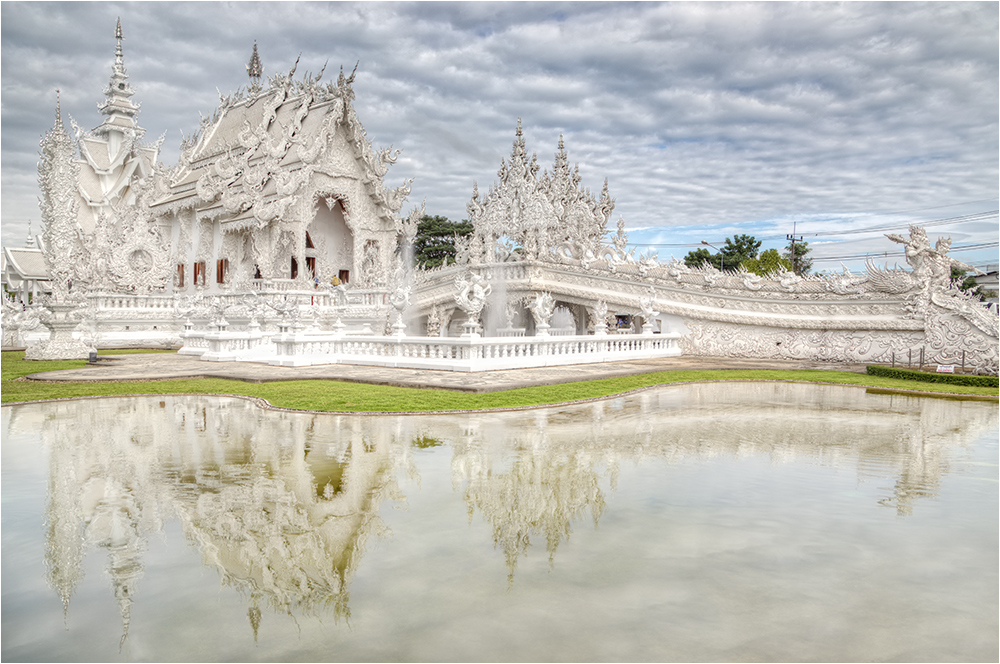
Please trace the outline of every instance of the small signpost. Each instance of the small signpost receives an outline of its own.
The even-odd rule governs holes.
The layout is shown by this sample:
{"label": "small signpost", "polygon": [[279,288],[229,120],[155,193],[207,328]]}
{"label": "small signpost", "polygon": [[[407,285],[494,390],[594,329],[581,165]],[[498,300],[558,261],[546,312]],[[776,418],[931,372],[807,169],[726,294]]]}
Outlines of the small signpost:
{"label": "small signpost", "polygon": [[937,370],[936,368],[937,373],[948,373],[955,374],[955,365],[937,365]]}

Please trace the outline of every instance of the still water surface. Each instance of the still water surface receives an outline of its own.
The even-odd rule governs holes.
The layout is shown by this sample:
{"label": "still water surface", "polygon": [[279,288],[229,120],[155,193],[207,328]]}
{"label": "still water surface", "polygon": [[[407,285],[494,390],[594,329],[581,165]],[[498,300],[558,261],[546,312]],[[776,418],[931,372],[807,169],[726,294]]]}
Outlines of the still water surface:
{"label": "still water surface", "polygon": [[296,660],[577,661],[822,660],[996,661],[998,657],[998,413],[997,404],[869,394],[857,388],[780,384],[714,384],[670,387],[586,405],[505,413],[420,416],[346,416],[269,412],[237,398],[181,397],[104,399],[2,408],[2,660]]}

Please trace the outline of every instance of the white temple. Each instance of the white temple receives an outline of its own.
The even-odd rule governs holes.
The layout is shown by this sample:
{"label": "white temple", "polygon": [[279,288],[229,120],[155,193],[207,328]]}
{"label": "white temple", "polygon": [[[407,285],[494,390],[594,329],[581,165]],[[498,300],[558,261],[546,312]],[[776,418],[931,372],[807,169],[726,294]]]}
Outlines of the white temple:
{"label": "white temple", "polygon": [[28,345],[28,359],[84,357],[95,347],[172,346],[209,361],[255,361],[287,366],[348,363],[470,371],[688,354],[886,364],[919,353],[924,364],[961,364],[982,373],[998,373],[998,317],[950,282],[951,259],[947,238],[932,245],[922,228],[912,227],[910,237],[887,236],[905,245],[910,271],[868,265],[866,272],[803,277],[786,271],[762,277],[742,270],[724,272],[634,255],[620,219],[613,235],[607,228],[614,206],[606,180],[599,196],[584,188],[560,137],[550,173],[528,151],[518,122],[511,153],[484,197],[473,183],[468,212],[475,232],[457,244],[458,263],[424,271],[413,268],[409,256],[422,209],[400,215],[410,183],[390,189],[383,181],[397,153],[373,147],[354,109],[353,72],[327,84],[322,74],[295,79],[296,67],[262,82],[263,67],[254,44],[247,87],[225,98],[194,136],[183,139],[179,163],[168,167],[157,161],[160,142],[145,145],[125,67],[120,23],[112,74],[100,109],[105,121],[91,132],[66,133],[57,101],[55,124],[43,139],[39,176],[44,231],[38,244],[49,274],[44,298],[28,263],[5,249],[5,281],[19,303],[4,299],[4,346]]}

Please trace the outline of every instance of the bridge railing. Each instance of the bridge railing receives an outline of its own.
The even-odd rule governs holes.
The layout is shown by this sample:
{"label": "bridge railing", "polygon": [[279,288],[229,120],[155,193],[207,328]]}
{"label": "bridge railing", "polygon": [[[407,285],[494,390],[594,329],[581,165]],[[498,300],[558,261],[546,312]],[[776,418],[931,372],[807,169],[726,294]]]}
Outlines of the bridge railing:
{"label": "bridge railing", "polygon": [[185,332],[183,354],[200,355],[201,359],[213,361],[237,360],[263,362],[278,366],[305,366],[329,364],[348,364],[474,372],[501,369],[538,367],[675,356],[680,355],[678,344],[679,334],[537,336],[533,337],[426,337],[345,335],[341,332],[307,331],[286,331],[270,336],[255,330],[231,332]]}

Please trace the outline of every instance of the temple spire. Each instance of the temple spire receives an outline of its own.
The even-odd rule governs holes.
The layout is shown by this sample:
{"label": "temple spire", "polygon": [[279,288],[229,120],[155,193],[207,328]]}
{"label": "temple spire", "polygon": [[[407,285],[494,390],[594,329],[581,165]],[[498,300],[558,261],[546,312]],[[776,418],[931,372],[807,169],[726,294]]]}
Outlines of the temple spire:
{"label": "temple spire", "polygon": [[263,72],[263,67],[258,54],[257,45],[255,40],[253,47],[252,54],[249,62],[246,66],[247,71],[253,85],[258,85]]}
{"label": "temple spire", "polygon": [[129,84],[127,72],[124,63],[122,44],[123,34],[120,17],[116,25],[115,35],[116,39],[115,59],[108,85],[104,90],[105,101],[99,104],[99,111],[107,117],[102,125],[94,131],[102,136],[112,131],[120,133],[129,130],[138,130],[136,119],[140,107],[130,99],[136,93]]}
{"label": "temple spire", "polygon": [[116,39],[117,43],[116,48],[116,64],[123,67],[123,59],[122,44],[123,36],[120,18],[118,16],[116,28]]}

